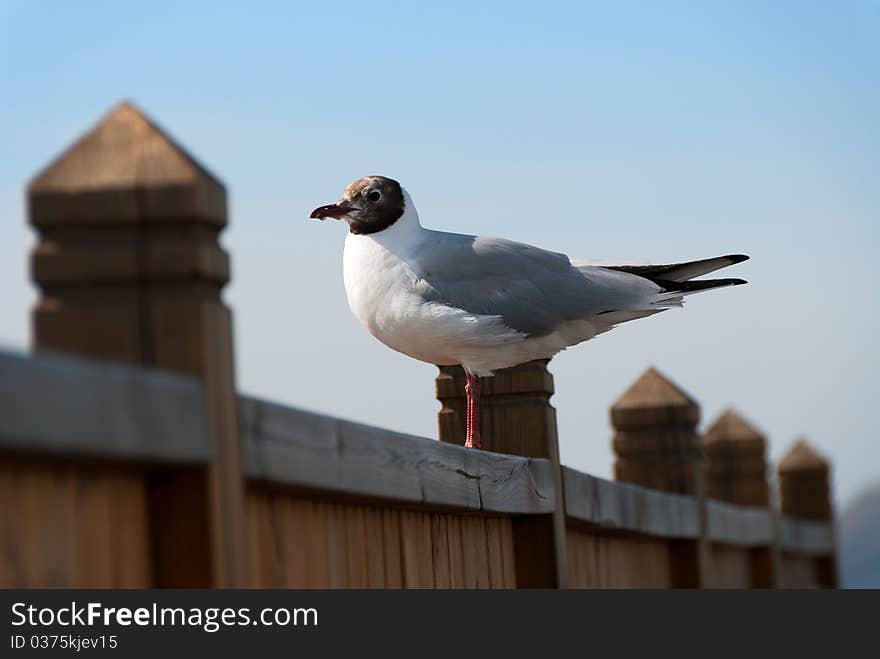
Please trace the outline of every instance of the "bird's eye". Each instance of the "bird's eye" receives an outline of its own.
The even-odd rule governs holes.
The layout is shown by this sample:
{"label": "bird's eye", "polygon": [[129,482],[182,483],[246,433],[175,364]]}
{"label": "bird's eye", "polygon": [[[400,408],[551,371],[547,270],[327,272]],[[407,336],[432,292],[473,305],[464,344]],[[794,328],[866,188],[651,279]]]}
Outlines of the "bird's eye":
{"label": "bird's eye", "polygon": [[367,196],[369,200],[374,202],[379,201],[381,197],[381,193],[377,190],[373,190],[369,192]]}

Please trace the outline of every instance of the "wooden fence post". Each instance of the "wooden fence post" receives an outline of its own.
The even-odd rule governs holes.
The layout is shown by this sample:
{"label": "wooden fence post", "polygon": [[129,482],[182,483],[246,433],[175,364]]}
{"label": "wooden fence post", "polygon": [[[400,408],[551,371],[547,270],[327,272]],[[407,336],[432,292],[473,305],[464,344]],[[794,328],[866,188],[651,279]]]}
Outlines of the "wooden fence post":
{"label": "wooden fence post", "polygon": [[671,570],[670,579],[673,587],[696,588],[701,584],[702,555],[705,551],[705,514],[702,470],[700,466],[700,444],[696,429],[700,416],[700,407],[691,397],[652,366],[610,407],[611,423],[616,431],[613,442],[616,459],[614,466],[615,479],[667,492],[695,495],[699,501],[701,538],[697,541],[685,539],[671,541]]}
{"label": "wooden fence post", "polygon": [[[734,410],[728,409],[721,414],[704,433],[703,438],[707,498],[739,505],[769,508],[770,502],[767,478],[768,468],[765,457],[766,437]],[[775,571],[775,548],[771,546],[755,547],[750,550],[751,588],[774,588],[776,584]]]}
{"label": "wooden fence post", "polygon": [[[791,517],[824,522],[833,522],[833,514],[830,485],[830,465],[827,459],[808,443],[805,439],[801,438],[795,442],[782,458],[777,468],[780,492],[780,506],[782,514]],[[836,588],[838,583],[836,560],[836,552],[831,556],[818,559],[819,582],[825,587]]]}
{"label": "wooden fence post", "polygon": [[[566,585],[565,518],[555,410],[549,401],[554,391],[552,374],[547,369],[548,360],[538,360],[515,367],[498,371],[495,376],[481,379],[482,435],[486,450],[519,456],[549,459],[553,465],[556,500],[556,511],[551,515],[532,515],[513,518],[517,586],[521,588],[560,588]],[[436,382],[437,399],[443,404],[438,418],[440,441],[463,445],[465,436],[465,374],[460,366],[441,366]]]}
{"label": "wooden fence post", "polygon": [[246,573],[243,485],[240,465],[230,312],[221,299],[221,290],[229,279],[229,259],[218,243],[218,235],[227,222],[226,188],[131,104],[121,103],[31,181],[28,191],[30,223],[39,231],[39,242],[32,256],[32,273],[42,293],[33,315],[33,345],[146,365],[194,375],[203,381],[214,443],[214,459],[208,467],[169,470],[150,474],[150,511],[153,581],[159,587],[247,586]]}

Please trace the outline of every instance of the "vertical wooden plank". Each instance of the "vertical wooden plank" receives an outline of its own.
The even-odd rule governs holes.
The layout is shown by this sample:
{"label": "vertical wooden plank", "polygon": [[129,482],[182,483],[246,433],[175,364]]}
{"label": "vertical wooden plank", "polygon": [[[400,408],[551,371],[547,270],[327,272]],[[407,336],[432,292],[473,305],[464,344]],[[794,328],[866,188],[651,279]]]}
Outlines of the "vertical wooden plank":
{"label": "vertical wooden plank", "polygon": [[604,588],[669,588],[669,553],[666,541],[660,538],[611,535],[582,530],[570,529],[572,544],[576,551],[578,586]]}
{"label": "vertical wooden plank", "polygon": [[23,470],[16,480],[16,526],[20,529],[21,549],[17,554],[21,586],[26,587],[71,587],[75,585],[76,555],[74,548],[77,536],[75,522],[75,490],[73,478],[58,467],[34,466]]}
{"label": "vertical wooden plank", "polygon": [[403,583],[405,588],[417,588],[421,587],[419,576],[417,541],[414,517],[415,513],[408,511],[402,511],[400,521],[401,543],[401,549],[403,565]]}
{"label": "vertical wooden plank", "polygon": [[59,465],[45,466],[36,466],[24,472],[20,490],[23,514],[21,521],[25,529],[25,537],[31,539],[24,545],[29,548],[19,555],[29,569],[26,573],[27,586],[60,587],[73,587],[76,582],[78,556],[75,550],[79,536],[76,524],[75,485],[75,474]]}
{"label": "vertical wooden plank", "polygon": [[259,588],[266,588],[277,587],[273,542],[268,501],[264,493],[252,493],[249,498],[249,515],[252,537],[255,542],[251,545],[253,549],[252,564],[252,579],[255,586]]}
{"label": "vertical wooden plank", "polygon": [[593,537],[595,545],[595,569],[593,581],[593,587],[598,588],[606,587],[611,581],[608,556],[608,548],[609,540],[605,535],[598,534]]}
{"label": "vertical wooden plank", "polygon": [[[45,568],[51,582],[70,587],[75,584],[81,558],[76,551],[77,546],[87,530],[78,528],[78,512],[76,502],[76,491],[78,476],[75,472],[60,465],[52,465],[47,472],[51,481],[47,482],[38,476],[30,481],[31,488],[41,488],[39,494],[31,490],[42,501],[44,556],[46,561]],[[103,538],[94,543],[95,550],[101,557],[109,562],[109,542],[106,522],[95,529],[100,533],[103,525]],[[103,502],[99,496],[89,503],[100,509]],[[94,478],[93,472],[87,477]],[[97,576],[104,576],[105,571],[101,570],[102,574]]]}
{"label": "vertical wooden plank", "polygon": [[433,588],[433,578],[430,519],[426,513],[404,511],[402,518],[401,529],[403,541],[404,581],[406,588]]}
{"label": "vertical wooden plank", "polygon": [[382,509],[367,506],[364,510],[365,520],[365,546],[367,566],[367,586],[371,588],[384,588],[386,583],[385,570],[384,543],[384,535]]}
{"label": "vertical wooden plank", "polygon": [[346,536],[347,561],[348,570],[347,588],[364,588],[368,586],[367,567],[366,531],[363,506],[345,505],[343,508]]}
{"label": "vertical wooden plank", "polygon": [[9,538],[18,537],[19,541],[12,543],[6,543],[5,551],[0,551],[0,588],[7,589],[13,588],[18,586],[20,575],[17,558],[18,548],[23,545],[25,539],[19,536],[20,529],[18,529],[13,516],[13,507],[6,502],[17,500],[13,498],[17,493],[13,484],[11,471],[4,462],[0,460],[0,538]]}
{"label": "vertical wooden plank", "polygon": [[87,588],[112,587],[113,548],[112,544],[113,530],[111,526],[111,499],[115,494],[112,479],[93,472],[82,471],[70,478],[73,488],[71,503],[72,520],[74,531],[72,538],[76,544],[73,548],[76,565],[76,573],[72,577],[72,582]]}
{"label": "vertical wooden plank", "polygon": [[584,588],[586,580],[584,566],[584,559],[580,539],[580,533],[571,529],[567,529],[566,538],[567,542],[568,578],[567,588]]}
{"label": "vertical wooden plank", "polygon": [[596,534],[594,538],[596,550],[596,569],[593,584],[595,588],[605,588],[613,583],[613,578],[612,563],[613,555],[611,551],[611,542],[610,538],[603,534]]}
{"label": "vertical wooden plank", "polygon": [[311,529],[311,507],[308,501],[297,498],[278,496],[276,503],[276,522],[281,540],[281,563],[282,581],[281,586],[287,588],[308,588],[309,575],[308,552],[308,536]]}
{"label": "vertical wooden plank", "polygon": [[401,548],[402,544],[401,510],[382,509],[382,526],[383,540],[382,544],[384,564],[385,588],[396,589],[404,587],[404,579],[403,560]]}
{"label": "vertical wooden plank", "polygon": [[504,569],[501,542],[501,519],[497,517],[487,517],[485,520],[485,528],[487,544],[487,558],[489,573],[489,587],[496,588],[505,588],[504,575]]}
{"label": "vertical wooden plank", "polygon": [[461,530],[462,526],[461,517],[457,515],[450,515],[447,520],[447,544],[450,567],[450,587],[460,589],[466,587],[466,581],[464,563],[464,556],[462,546],[462,535]]}
{"label": "vertical wooden plank", "polygon": [[247,536],[249,541],[248,556],[249,565],[248,572],[250,578],[249,587],[254,588],[261,588],[260,577],[261,572],[260,559],[260,545],[257,503],[256,498],[253,494],[249,494],[246,500],[246,508]]}
{"label": "vertical wooden plank", "polygon": [[501,547],[504,577],[504,583],[507,588],[516,588],[516,569],[514,551],[514,543],[510,518],[504,518],[501,523]]}
{"label": "vertical wooden plank", "polygon": [[419,562],[421,570],[421,578],[425,588],[435,588],[433,564],[432,533],[431,514],[424,512],[419,514],[419,538],[418,542],[420,558]]}
{"label": "vertical wooden plank", "polygon": [[43,464],[29,460],[20,461],[8,458],[0,463],[0,538],[8,539],[0,553],[0,587],[72,587],[88,585],[95,587],[131,586],[149,586],[148,559],[149,544],[144,515],[143,483],[137,473],[111,473],[106,469],[51,462]]}
{"label": "vertical wooden plank", "polygon": [[594,588],[599,586],[600,582],[599,576],[600,570],[600,539],[596,534],[591,533],[582,532],[578,534],[578,550],[580,554],[580,558],[582,571],[582,582],[581,587],[586,588]]}
{"label": "vertical wooden plank", "polygon": [[114,587],[131,588],[146,588],[151,585],[150,570],[149,541],[147,509],[147,495],[144,481],[139,473],[115,477],[110,504],[110,525],[112,542],[111,553],[111,581]]}
{"label": "vertical wooden plank", "polygon": [[487,543],[485,518],[481,516],[473,516],[470,518],[472,525],[472,532],[476,550],[477,566],[478,588],[483,589],[487,589],[491,587],[490,573],[488,557],[488,543]]}
{"label": "vertical wooden plank", "polygon": [[451,589],[450,558],[448,540],[448,514],[437,513],[430,515],[432,531],[431,545],[432,549],[432,559],[434,571],[434,588]]}
{"label": "vertical wooden plank", "polygon": [[310,525],[307,530],[307,546],[308,586],[312,588],[329,588],[331,580],[330,575],[331,570],[329,558],[329,548],[328,544],[330,535],[329,527],[328,506],[324,503],[312,500],[308,502]]}
{"label": "vertical wooden plank", "polygon": [[461,543],[464,573],[464,588],[476,588],[480,587],[481,583],[479,572],[479,560],[477,554],[480,542],[484,540],[476,534],[472,521],[474,517],[468,516],[461,516]]}
{"label": "vertical wooden plank", "polygon": [[346,588],[349,582],[345,519],[342,507],[337,504],[326,504],[327,512],[327,542],[329,577],[329,588]]}
{"label": "vertical wooden plank", "polygon": [[266,503],[267,517],[271,554],[272,582],[275,587],[282,587],[285,582],[284,553],[284,529],[285,497],[272,493],[266,493],[264,496]]}

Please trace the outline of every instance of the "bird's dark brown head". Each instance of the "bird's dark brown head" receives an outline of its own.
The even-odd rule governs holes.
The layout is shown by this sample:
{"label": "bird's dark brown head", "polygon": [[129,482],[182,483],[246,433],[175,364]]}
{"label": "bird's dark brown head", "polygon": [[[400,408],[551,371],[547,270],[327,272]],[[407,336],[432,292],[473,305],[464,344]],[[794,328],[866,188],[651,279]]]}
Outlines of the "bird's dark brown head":
{"label": "bird's dark brown head", "polygon": [[350,232],[362,235],[376,233],[390,227],[404,214],[405,202],[402,188],[397,181],[383,176],[368,176],[352,182],[345,190],[340,200],[335,203],[317,208],[310,213],[310,218],[319,219],[332,218],[345,220],[349,225]]}

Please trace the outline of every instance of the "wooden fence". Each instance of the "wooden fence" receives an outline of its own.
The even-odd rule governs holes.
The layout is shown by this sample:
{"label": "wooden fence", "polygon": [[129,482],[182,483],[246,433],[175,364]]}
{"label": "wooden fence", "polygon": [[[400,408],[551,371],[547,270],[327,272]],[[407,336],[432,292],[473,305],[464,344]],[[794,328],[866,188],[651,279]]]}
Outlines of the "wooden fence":
{"label": "wooden fence", "polygon": [[552,378],[544,361],[509,369],[484,383],[483,409],[488,451],[463,449],[464,407],[461,369],[442,367],[438,379],[440,443],[236,395],[229,312],[219,296],[229,277],[228,259],[216,239],[226,220],[225,188],[151,122],[129,104],[122,104],[38,175],[28,189],[30,220],[40,235],[31,263],[41,296],[33,315],[34,356],[0,355],[0,586],[189,587],[521,587],[834,587],[837,581],[827,462],[800,441],[779,465],[781,512],[771,506],[763,437],[734,412],[723,415],[702,438],[696,431],[700,406],[659,372],[649,369],[612,407],[616,481],[607,481],[559,465]]}

